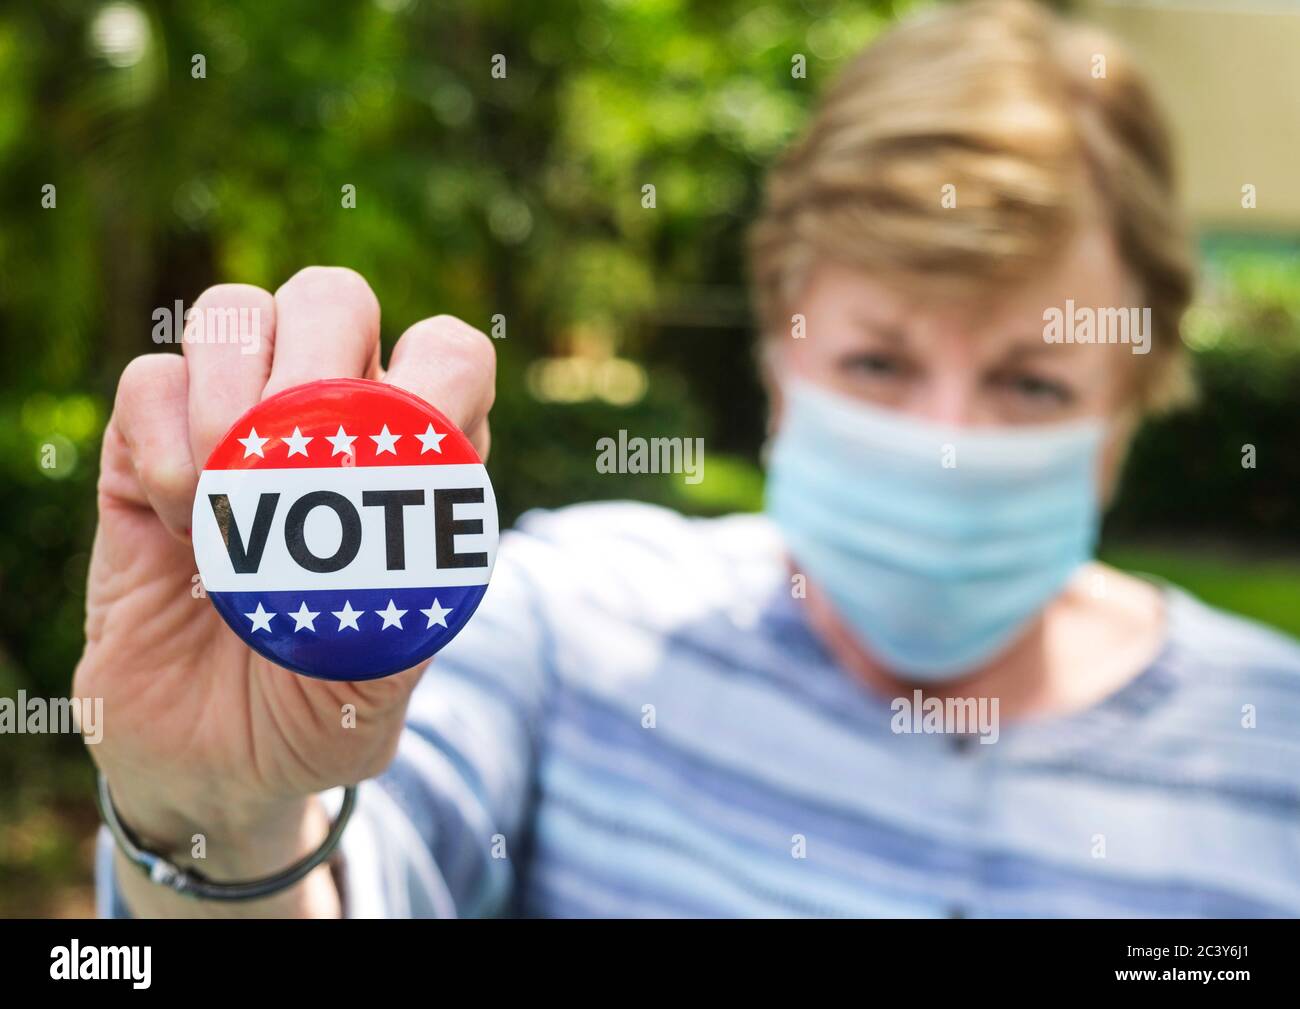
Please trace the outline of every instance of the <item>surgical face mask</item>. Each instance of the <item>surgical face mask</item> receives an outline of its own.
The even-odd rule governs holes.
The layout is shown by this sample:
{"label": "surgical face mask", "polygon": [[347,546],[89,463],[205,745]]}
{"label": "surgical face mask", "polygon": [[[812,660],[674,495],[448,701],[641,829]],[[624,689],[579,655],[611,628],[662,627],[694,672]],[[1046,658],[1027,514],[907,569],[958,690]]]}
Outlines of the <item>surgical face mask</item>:
{"label": "surgical face mask", "polygon": [[847,398],[798,380],[783,385],[783,417],[769,456],[766,508],[781,531],[797,569],[822,591],[863,645],[895,673],[923,683],[953,680],[978,667],[1012,643],[1093,552],[1099,525],[1097,462],[1103,436],[1103,424],[1094,420],[1051,426],[967,429],[933,424]]}

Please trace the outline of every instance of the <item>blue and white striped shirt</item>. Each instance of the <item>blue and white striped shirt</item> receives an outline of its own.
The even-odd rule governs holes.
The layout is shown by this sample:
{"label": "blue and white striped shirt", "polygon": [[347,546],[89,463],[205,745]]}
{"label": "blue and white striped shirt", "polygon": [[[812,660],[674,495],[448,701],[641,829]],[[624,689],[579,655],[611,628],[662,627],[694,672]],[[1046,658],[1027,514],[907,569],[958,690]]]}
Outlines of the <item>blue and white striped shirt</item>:
{"label": "blue and white striped shirt", "polygon": [[[962,745],[951,735],[894,733],[891,704],[834,664],[793,597],[779,536],[762,515],[693,520],[646,505],[619,502],[528,514],[503,540],[491,586],[475,619],[435,660],[415,692],[397,758],[386,774],[365,784],[343,843],[346,911],[353,916],[482,915],[511,912],[549,916],[1288,916],[1300,913],[1300,649],[1289,639],[1167,588],[1168,635],[1158,659],[1115,694],[1080,713],[1004,726],[995,745]],[[100,839],[101,911],[126,914],[112,887],[109,847]]]}

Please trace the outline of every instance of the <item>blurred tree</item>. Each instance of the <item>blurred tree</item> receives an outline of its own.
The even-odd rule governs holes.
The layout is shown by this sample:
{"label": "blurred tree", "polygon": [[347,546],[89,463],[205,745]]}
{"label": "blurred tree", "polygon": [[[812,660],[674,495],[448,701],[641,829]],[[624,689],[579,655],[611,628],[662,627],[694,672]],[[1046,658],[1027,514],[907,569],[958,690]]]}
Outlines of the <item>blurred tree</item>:
{"label": "blurred tree", "polygon": [[[385,344],[423,316],[449,311],[499,336],[500,384],[490,465],[506,522],[528,507],[627,495],[704,513],[758,505],[763,403],[752,369],[741,248],[766,163],[797,129],[808,106],[839,65],[911,2],[832,0],[564,0],[543,4],[398,0],[282,1],[47,0],[0,9],[0,465],[0,691],[64,692],[80,648],[84,577],[93,527],[97,449],[121,367],[136,354],[177,349],[152,342],[153,314],[224,280],[274,287],[311,262],[353,266],[371,281],[383,307]],[[1116,511],[1115,528],[1131,531],[1174,522],[1234,534],[1294,532],[1297,524],[1297,259],[1293,245],[1226,271],[1215,307],[1197,323],[1209,405],[1152,431],[1133,457],[1142,473]],[[664,477],[597,475],[595,441],[622,427],[639,434],[706,437],[708,480],[694,488]],[[57,789],[50,752],[77,753],[75,739],[25,747],[18,770],[30,804]],[[1274,465],[1247,478],[1218,463],[1252,438]],[[48,860],[56,873],[71,857],[56,844]],[[0,865],[16,849],[0,830]]]}
{"label": "blurred tree", "polygon": [[[418,318],[446,311],[497,332],[501,374],[493,470],[507,521],[524,508],[590,497],[631,496],[717,510],[755,498],[754,478],[724,465],[708,499],[648,477],[595,478],[594,442],[611,429],[707,436],[711,447],[753,455],[761,426],[761,400],[750,369],[741,251],[744,225],[757,197],[762,165],[796,129],[804,108],[839,61],[871,37],[899,5],[780,0],[773,3],[585,0],[549,4],[372,2],[192,3],[55,1],[0,14],[0,303],[6,383],[1,404],[6,475],[24,490],[4,503],[3,590],[12,603],[0,618],[15,676],[59,690],[79,649],[81,590],[93,521],[94,460],[118,372],[132,355],[155,351],[152,314],[223,280],[274,288],[304,264],[350,265],[371,280],[383,307],[386,344]],[[795,53],[806,57],[806,78],[790,73]],[[46,446],[55,446],[56,467],[38,465]],[[54,206],[42,206],[44,186],[54,186]],[[645,186],[655,187],[654,207],[642,205]]]}

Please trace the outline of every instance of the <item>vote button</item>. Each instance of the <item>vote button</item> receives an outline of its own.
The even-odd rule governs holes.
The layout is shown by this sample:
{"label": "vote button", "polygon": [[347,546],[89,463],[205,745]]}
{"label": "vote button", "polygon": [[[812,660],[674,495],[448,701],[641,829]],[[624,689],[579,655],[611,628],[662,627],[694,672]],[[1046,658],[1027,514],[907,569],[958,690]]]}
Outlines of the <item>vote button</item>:
{"label": "vote button", "polygon": [[297,673],[330,680],[364,680],[385,676],[421,664],[456,636],[479,605],[490,579],[499,533],[495,498],[485,467],[467,437],[440,412],[417,396],[377,381],[340,379],[306,383],[268,398],[241,417],[212,452],[200,476],[191,523],[194,551],[204,591],[227,624],[258,654]]}

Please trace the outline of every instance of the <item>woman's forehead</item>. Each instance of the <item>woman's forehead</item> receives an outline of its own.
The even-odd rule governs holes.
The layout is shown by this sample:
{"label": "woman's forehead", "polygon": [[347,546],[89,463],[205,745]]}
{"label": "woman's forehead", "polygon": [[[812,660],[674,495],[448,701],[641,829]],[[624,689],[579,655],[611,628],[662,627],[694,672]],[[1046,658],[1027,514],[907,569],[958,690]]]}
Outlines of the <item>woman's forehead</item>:
{"label": "woman's forehead", "polygon": [[929,332],[960,332],[993,340],[1017,341],[1028,335],[1042,337],[1047,315],[1053,309],[1063,312],[1070,306],[1084,306],[1093,310],[1139,308],[1137,286],[1126,273],[1109,237],[1098,228],[1073,236],[1056,262],[1019,284],[983,291],[950,278],[909,277],[903,280],[873,274],[845,263],[823,262],[813,266],[802,296],[796,300],[793,311],[806,313],[810,325],[831,324],[846,339],[849,328],[867,330],[877,339],[911,339]]}

